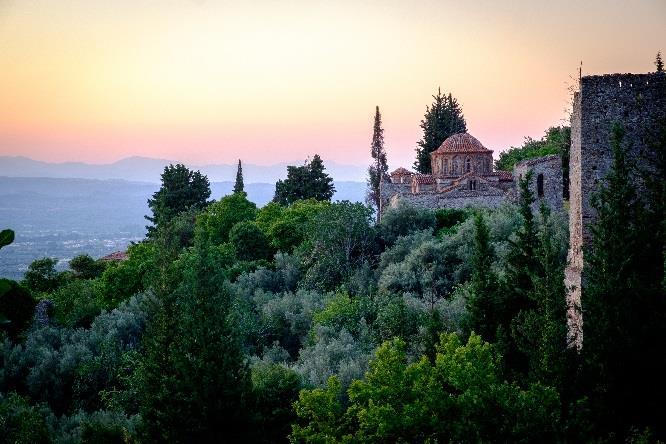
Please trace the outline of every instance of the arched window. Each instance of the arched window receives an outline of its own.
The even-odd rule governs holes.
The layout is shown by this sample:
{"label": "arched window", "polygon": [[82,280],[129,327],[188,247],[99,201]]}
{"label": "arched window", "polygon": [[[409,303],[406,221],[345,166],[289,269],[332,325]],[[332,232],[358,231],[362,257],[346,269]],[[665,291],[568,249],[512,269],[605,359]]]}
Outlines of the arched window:
{"label": "arched window", "polygon": [[476,180],[470,180],[468,184],[469,188],[469,190],[476,190]]}
{"label": "arched window", "polygon": [[544,178],[543,174],[539,174],[537,177],[537,191],[538,197],[543,197],[544,195]]}
{"label": "arched window", "polygon": [[470,172],[471,170],[471,159],[468,157],[465,162],[465,172]]}

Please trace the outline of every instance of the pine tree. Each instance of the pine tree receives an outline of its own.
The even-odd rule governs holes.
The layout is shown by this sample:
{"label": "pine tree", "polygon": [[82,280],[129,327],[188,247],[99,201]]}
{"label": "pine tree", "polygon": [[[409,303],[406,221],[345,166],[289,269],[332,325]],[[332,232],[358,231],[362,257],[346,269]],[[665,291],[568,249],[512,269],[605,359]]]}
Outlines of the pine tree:
{"label": "pine tree", "polygon": [[244,185],[242,167],[241,161],[239,158],[235,182],[233,190],[234,193],[244,193]]}
{"label": "pine tree", "polygon": [[659,51],[656,56],[655,63],[654,61],[656,68],[656,72],[664,72],[664,64],[662,59],[661,52]]}
{"label": "pine tree", "polygon": [[311,161],[302,166],[287,166],[288,173],[286,180],[279,180],[276,184],[276,189],[273,201],[282,205],[289,205],[298,200],[313,199],[323,201],[329,201],[332,197],[335,191],[332,178],[325,172],[325,168],[322,159],[316,153]]}
{"label": "pine tree", "polygon": [[435,150],[443,143],[445,139],[454,134],[459,133],[466,132],[466,122],[462,112],[462,108],[457,101],[450,93],[444,96],[438,88],[438,94],[433,97],[434,101],[431,106],[426,108],[426,112],[420,126],[423,131],[422,139],[417,143],[416,154],[416,159],[414,166],[418,172],[426,174],[431,172],[431,166],[430,153]]}
{"label": "pine tree", "polygon": [[166,166],[161,176],[162,183],[159,190],[153,194],[152,198],[148,200],[148,205],[152,212],[153,216],[144,217],[154,225],[147,227],[149,237],[153,237],[159,227],[166,224],[177,215],[190,208],[201,209],[206,207],[211,193],[210,184],[207,177],[198,171],[193,171],[181,164]]}
{"label": "pine tree", "polygon": [[384,141],[382,124],[380,111],[377,105],[374,121],[373,134],[371,145],[371,155],[373,162],[368,169],[368,184],[367,201],[375,208],[377,216],[377,220],[379,220],[380,201],[380,185],[382,181],[388,180],[388,169],[386,153],[384,149]]}

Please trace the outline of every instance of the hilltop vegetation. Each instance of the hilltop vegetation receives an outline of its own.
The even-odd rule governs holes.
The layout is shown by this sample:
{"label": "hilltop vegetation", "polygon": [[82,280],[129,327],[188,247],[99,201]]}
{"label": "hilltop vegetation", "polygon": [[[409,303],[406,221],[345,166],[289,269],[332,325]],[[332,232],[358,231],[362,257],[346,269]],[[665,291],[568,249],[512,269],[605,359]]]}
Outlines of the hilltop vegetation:
{"label": "hilltop vegetation", "polygon": [[[21,283],[8,282],[0,287],[3,340],[0,350],[0,442],[503,442],[644,442],[663,437],[666,358],[662,352],[666,312],[664,305],[664,182],[646,183],[651,205],[643,204],[627,175],[618,131],[614,140],[616,160],[608,185],[595,200],[601,216],[594,230],[585,330],[590,338],[580,354],[567,348],[563,276],[568,238],[566,215],[531,210],[534,197],[522,178],[519,203],[494,210],[424,210],[402,205],[390,210],[377,224],[370,207],[349,201],[331,202],[328,192],[300,201],[295,179],[275,201],[258,208],[241,190],[211,202],[201,179],[192,191],[188,180],[173,184],[173,167],[167,168],[154,201],[150,237],[130,247],[127,260],[101,263],[85,256],[70,262],[71,270],[59,273],[50,260],[35,261]],[[40,316],[31,323],[35,305]]]}

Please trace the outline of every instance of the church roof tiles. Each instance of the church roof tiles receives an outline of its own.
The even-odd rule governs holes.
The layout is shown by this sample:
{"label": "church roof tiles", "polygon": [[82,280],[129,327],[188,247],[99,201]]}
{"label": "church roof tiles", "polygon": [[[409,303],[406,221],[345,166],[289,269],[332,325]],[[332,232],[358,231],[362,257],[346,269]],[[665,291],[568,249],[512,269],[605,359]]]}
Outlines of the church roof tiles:
{"label": "church roof tiles", "polygon": [[486,148],[474,137],[467,133],[458,133],[449,137],[434,151],[430,154],[463,153],[490,153],[493,151]]}

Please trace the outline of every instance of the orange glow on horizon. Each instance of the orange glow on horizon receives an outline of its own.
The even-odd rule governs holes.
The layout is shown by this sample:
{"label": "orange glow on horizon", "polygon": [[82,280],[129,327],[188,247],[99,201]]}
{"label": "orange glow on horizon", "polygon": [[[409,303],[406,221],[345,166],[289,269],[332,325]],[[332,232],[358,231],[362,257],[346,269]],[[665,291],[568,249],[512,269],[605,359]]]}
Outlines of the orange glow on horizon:
{"label": "orange glow on horizon", "polygon": [[8,1],[0,6],[0,155],[22,155],[41,160],[107,162],[134,155],[180,160],[196,164],[229,163],[240,157],[250,163],[268,164],[302,159],[316,152],[339,163],[367,164],[374,106],[381,106],[390,166],[412,166],[415,143],[420,137],[419,121],[438,86],[453,93],[463,107],[469,131],[495,153],[521,142],[524,136],[540,137],[547,127],[563,123],[569,95],[567,85],[582,59],[584,73],[650,71],[655,53],[666,43],[666,30],[661,23],[666,14],[665,1],[643,0],[629,4],[616,0],[537,2],[524,0],[505,5],[483,0],[468,6],[452,1],[334,3],[260,1],[245,5],[223,1],[174,0],[166,3],[149,0],[102,2],[98,0]]}

